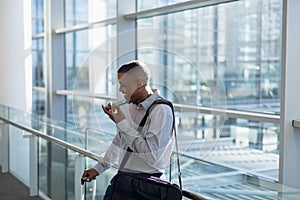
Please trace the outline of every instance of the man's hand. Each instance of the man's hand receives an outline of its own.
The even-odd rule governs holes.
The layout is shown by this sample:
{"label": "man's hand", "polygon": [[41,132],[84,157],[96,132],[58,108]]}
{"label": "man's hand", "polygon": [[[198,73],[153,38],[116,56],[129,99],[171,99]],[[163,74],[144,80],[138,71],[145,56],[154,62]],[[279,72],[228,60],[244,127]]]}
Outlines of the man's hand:
{"label": "man's hand", "polygon": [[96,179],[96,176],[100,175],[99,174],[95,169],[91,168],[86,170],[85,170],[82,175],[82,185],[84,181],[85,182],[91,182],[91,181]]}
{"label": "man's hand", "polygon": [[[117,106],[111,109],[106,109],[105,105],[103,104],[102,103],[102,108],[104,112],[108,115],[110,119],[114,121],[116,123],[117,123],[123,120],[124,118],[125,120],[125,116],[118,105],[115,105]],[[111,105],[111,102],[108,104]]]}

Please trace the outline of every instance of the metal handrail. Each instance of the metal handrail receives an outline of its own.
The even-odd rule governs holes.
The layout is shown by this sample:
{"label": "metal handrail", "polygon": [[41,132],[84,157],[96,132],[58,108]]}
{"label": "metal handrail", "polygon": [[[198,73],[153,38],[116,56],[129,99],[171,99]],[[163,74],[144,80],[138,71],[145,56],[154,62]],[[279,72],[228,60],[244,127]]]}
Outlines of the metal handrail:
{"label": "metal handrail", "polygon": [[59,34],[66,33],[74,31],[82,30],[90,28],[94,28],[96,27],[108,25],[113,24],[115,24],[117,20],[117,18],[115,17],[107,19],[106,19],[94,22],[87,23],[83,24],[80,24],[68,27],[61,28],[54,30],[55,35],[56,34]]}
{"label": "metal handrail", "polygon": [[300,128],[300,119],[294,119],[296,120],[292,120],[292,127],[296,128]]}
{"label": "metal handrail", "polygon": [[118,99],[114,96],[110,96],[102,94],[96,93],[85,91],[78,91],[62,90],[57,90],[56,93],[58,95],[63,95],[67,96],[71,95],[87,97],[102,99],[107,100],[116,100]]}
{"label": "metal handrail", "polygon": [[59,139],[41,132],[29,127],[25,126],[23,126],[7,119],[0,116],[0,120],[15,127],[30,133],[38,137],[40,137],[47,140],[48,141],[53,142],[67,148],[72,150],[78,153],[86,156],[92,159],[97,160],[103,159],[103,158],[98,156],[95,154],[91,152],[76,146]]}
{"label": "metal handrail", "polygon": [[[4,122],[17,128],[27,132],[30,133],[35,136],[40,137],[48,141],[53,142],[64,147],[80,154],[84,156],[86,156],[94,160],[99,161],[103,160],[103,157],[96,155],[96,154],[76,146],[64,141],[52,136],[48,135],[44,133],[29,127],[19,124],[1,116],[0,115],[0,120]],[[194,193],[190,191],[183,189],[182,193],[185,197],[196,200],[210,200],[212,199],[203,195]],[[116,166],[112,166],[113,168],[117,168]]]}

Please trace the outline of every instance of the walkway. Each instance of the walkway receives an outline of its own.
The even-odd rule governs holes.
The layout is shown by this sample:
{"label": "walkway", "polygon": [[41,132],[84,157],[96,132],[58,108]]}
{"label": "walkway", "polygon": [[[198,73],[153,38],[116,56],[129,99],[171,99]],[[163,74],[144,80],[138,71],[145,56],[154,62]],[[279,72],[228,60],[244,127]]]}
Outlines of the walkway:
{"label": "walkway", "polygon": [[29,188],[26,186],[12,175],[9,173],[1,173],[2,169],[0,165],[0,199],[3,200],[43,200],[39,197],[30,197],[29,194]]}

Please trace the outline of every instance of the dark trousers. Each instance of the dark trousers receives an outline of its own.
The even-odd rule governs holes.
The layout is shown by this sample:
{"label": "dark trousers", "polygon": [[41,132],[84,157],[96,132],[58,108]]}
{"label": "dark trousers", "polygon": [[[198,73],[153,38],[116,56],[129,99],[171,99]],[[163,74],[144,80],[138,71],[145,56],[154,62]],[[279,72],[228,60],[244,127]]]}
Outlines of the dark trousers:
{"label": "dark trousers", "polygon": [[[111,180],[109,185],[106,190],[105,194],[103,198],[103,200],[111,200],[110,197],[112,192],[114,181],[115,183],[115,180],[116,174]],[[155,173],[153,174],[147,174],[147,176],[154,176],[158,178],[161,177],[162,173]],[[141,175],[145,175],[145,173],[141,173]],[[124,173],[126,172],[121,172]]]}
{"label": "dark trousers", "polygon": [[114,183],[115,177],[115,175],[111,180],[109,185],[106,190],[105,194],[103,198],[103,200],[110,200],[110,198],[112,191],[112,187]]}

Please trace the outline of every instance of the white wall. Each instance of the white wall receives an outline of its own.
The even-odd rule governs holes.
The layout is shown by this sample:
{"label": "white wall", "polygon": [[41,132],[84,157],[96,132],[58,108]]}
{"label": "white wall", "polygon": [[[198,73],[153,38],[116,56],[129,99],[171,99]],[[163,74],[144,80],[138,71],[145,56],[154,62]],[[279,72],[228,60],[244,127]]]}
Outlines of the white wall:
{"label": "white wall", "polygon": [[[0,3],[0,81],[0,105],[4,105],[20,109],[26,111],[31,111],[31,106],[32,71],[31,50],[31,30],[30,25],[31,19],[31,0],[1,0]],[[28,139],[22,137],[22,131],[15,128],[10,128],[10,142],[9,146],[10,150],[9,159],[9,171],[16,176],[27,185],[29,184],[29,143]]]}
{"label": "white wall", "polygon": [[[27,35],[25,41],[24,28],[30,24],[30,10],[25,10],[23,6],[24,2],[28,2],[28,0],[21,1],[19,0],[0,0],[0,7],[0,47],[0,105],[5,105],[25,110],[30,110],[31,100],[31,51],[30,47],[31,43],[31,36]],[[24,27],[24,19],[29,23],[25,23]],[[32,30],[26,28],[27,32]]]}

